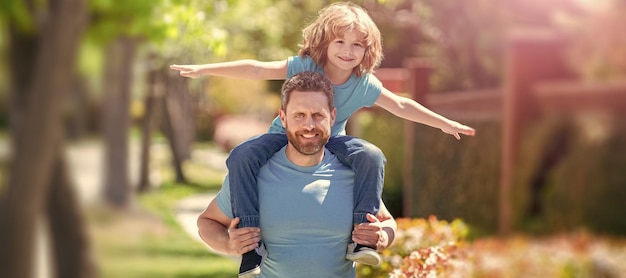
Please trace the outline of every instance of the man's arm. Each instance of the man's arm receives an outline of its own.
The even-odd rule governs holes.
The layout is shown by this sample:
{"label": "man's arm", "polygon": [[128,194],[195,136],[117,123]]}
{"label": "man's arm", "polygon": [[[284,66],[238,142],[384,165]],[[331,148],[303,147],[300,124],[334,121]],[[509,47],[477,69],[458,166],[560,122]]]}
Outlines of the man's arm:
{"label": "man's arm", "polygon": [[368,246],[376,246],[376,249],[380,251],[390,246],[394,242],[397,225],[395,220],[381,200],[380,208],[378,214],[374,216],[368,213],[367,217],[370,223],[364,223],[354,227],[352,240],[357,243]]}
{"label": "man's arm", "polygon": [[378,213],[376,216],[377,219],[383,223],[383,230],[387,238],[382,246],[376,246],[379,251],[388,247],[392,244],[395,239],[395,235],[397,228],[397,224],[395,220],[384,204],[381,199],[381,205]]}
{"label": "man's arm", "polygon": [[242,228],[238,229],[239,218],[232,219],[225,215],[218,206],[216,201],[212,200],[208,207],[202,212],[198,218],[197,223],[199,234],[202,240],[213,249],[221,253],[241,255],[256,248],[260,239],[260,229],[255,227]]}

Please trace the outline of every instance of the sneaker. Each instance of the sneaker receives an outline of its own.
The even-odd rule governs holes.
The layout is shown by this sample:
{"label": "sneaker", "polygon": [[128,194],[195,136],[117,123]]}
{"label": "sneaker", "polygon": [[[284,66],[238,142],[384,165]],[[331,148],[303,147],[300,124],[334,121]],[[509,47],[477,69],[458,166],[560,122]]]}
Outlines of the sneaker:
{"label": "sneaker", "polygon": [[238,278],[250,278],[255,277],[260,274],[262,263],[263,265],[263,260],[267,252],[264,243],[261,242],[258,247],[253,250],[243,254],[239,271]]}
{"label": "sneaker", "polygon": [[350,243],[347,250],[346,259],[360,263],[368,265],[377,266],[382,262],[382,258],[378,252],[374,249],[368,246],[365,246],[360,244]]}

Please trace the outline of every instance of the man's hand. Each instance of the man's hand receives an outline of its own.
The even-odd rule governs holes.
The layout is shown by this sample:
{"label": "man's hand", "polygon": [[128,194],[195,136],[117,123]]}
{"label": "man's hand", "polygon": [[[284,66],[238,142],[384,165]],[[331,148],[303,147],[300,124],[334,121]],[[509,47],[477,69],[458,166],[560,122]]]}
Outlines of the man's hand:
{"label": "man's hand", "polygon": [[229,246],[233,253],[240,255],[248,252],[253,250],[257,247],[260,240],[261,240],[260,229],[256,227],[252,227],[236,228],[240,220],[238,217],[232,220],[228,228],[229,242]]}
{"label": "man's hand", "polygon": [[387,233],[384,231],[380,221],[374,216],[370,214],[367,214],[367,218],[370,223],[363,223],[355,226],[352,233],[352,240],[356,243],[367,246],[374,247],[379,251],[382,250],[388,246],[389,240]]}

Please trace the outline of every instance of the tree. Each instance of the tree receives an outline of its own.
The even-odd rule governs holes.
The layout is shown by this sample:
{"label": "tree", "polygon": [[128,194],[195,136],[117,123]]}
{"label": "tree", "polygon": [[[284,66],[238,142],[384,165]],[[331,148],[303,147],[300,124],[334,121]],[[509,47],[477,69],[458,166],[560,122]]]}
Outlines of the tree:
{"label": "tree", "polygon": [[[0,246],[0,267],[5,277],[32,277],[34,241],[37,220],[43,215],[50,230],[55,277],[96,277],[95,268],[89,252],[89,244],[81,213],[68,178],[68,171],[63,154],[63,135],[61,122],[62,102],[66,93],[71,87],[75,74],[74,70],[78,43],[86,23],[85,0],[51,0],[43,4],[30,1],[26,3],[16,0],[6,2],[16,13],[1,14],[9,22],[10,43],[9,50],[11,59],[10,66],[12,77],[12,117],[12,155],[10,163],[8,184],[0,198]],[[38,20],[34,20],[35,13]]]}
{"label": "tree", "polygon": [[128,64],[134,61],[137,41],[130,37],[119,37],[108,43],[106,48],[107,58],[105,77],[104,99],[102,108],[103,116],[102,124],[105,145],[104,178],[104,198],[107,203],[115,207],[124,208],[130,203],[131,195],[128,177],[128,151],[129,147],[128,140],[130,125],[130,93],[132,77],[132,68]]}
{"label": "tree", "polygon": [[[172,14],[176,15],[185,11],[195,11],[193,7],[199,4],[193,2],[139,0],[113,4],[109,1],[95,0],[92,9],[96,19],[89,30],[89,37],[100,45],[104,45],[106,57],[103,87],[104,100],[102,108],[103,114],[103,129],[105,141],[105,164],[104,185],[105,201],[114,206],[122,208],[126,207],[132,197],[128,177],[128,136],[131,123],[130,108],[132,82],[135,81],[133,68],[140,58],[139,53],[147,53],[150,58],[148,73],[151,77],[144,103],[146,106],[142,129],[140,177],[139,191],[146,191],[149,186],[148,175],[149,167],[151,123],[157,120],[152,118],[163,114],[169,127],[165,133],[169,140],[173,156],[173,164],[177,174],[177,181],[185,182],[181,163],[190,156],[189,151],[192,140],[189,128],[179,129],[192,122],[189,114],[184,114],[185,110],[180,107],[190,106],[183,90],[173,90],[180,86],[169,86],[174,82],[166,75],[156,73],[166,70],[169,52],[156,49],[172,30],[173,22],[167,19]],[[164,113],[158,113],[158,101],[162,95],[154,90],[166,86],[166,95],[171,95],[175,98],[167,98]],[[157,113],[151,113],[156,109]]]}
{"label": "tree", "polygon": [[133,68],[141,45],[148,43],[150,39],[161,36],[165,29],[163,24],[152,24],[151,20],[155,10],[161,8],[162,3],[158,1],[141,0],[112,3],[112,1],[94,0],[91,7],[93,20],[88,31],[88,40],[102,47],[101,51],[106,55],[103,78],[102,127],[105,147],[103,186],[104,199],[107,204],[120,208],[125,208],[129,205],[132,198],[128,176],[129,131],[131,124],[131,90],[134,79],[134,73]]}

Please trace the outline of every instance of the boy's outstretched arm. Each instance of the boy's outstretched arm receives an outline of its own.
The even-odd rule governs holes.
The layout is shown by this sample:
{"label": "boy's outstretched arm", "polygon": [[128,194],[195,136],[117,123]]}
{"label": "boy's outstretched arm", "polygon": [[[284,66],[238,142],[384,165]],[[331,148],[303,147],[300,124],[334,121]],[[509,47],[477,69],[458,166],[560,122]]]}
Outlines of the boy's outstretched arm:
{"label": "boy's outstretched arm", "polygon": [[460,134],[471,136],[475,135],[475,130],[470,127],[448,119],[428,109],[412,99],[400,96],[393,93],[386,89],[384,89],[375,103],[384,109],[397,116],[411,121],[428,125],[440,129],[445,133],[453,135],[458,140],[460,140]]}
{"label": "boy's outstretched arm", "polygon": [[170,69],[179,71],[181,76],[186,77],[195,78],[205,76],[218,76],[245,79],[260,80],[278,80],[285,79],[287,74],[287,60],[266,62],[263,62],[255,60],[238,60],[235,61],[196,65],[171,65]]}

